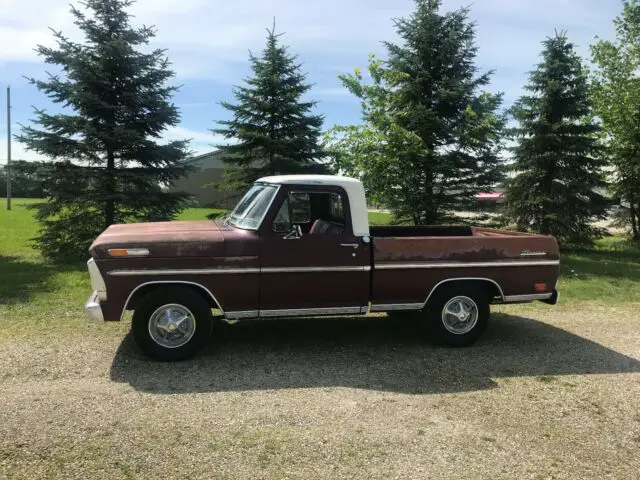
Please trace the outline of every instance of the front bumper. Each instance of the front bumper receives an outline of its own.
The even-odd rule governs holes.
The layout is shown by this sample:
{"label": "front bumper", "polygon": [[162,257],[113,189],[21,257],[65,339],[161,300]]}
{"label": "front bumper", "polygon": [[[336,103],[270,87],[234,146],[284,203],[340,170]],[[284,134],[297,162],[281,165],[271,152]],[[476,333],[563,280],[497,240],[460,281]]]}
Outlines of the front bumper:
{"label": "front bumper", "polygon": [[98,292],[94,291],[89,298],[86,303],[84,309],[88,316],[89,321],[96,322],[104,322],[104,318],[101,306],[99,302],[98,296]]}

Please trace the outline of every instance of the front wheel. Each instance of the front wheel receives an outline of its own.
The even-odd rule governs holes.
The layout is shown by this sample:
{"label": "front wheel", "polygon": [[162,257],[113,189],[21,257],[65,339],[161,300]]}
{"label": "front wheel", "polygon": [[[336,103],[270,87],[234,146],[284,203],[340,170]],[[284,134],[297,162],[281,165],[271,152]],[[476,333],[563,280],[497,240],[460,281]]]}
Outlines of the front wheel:
{"label": "front wheel", "polygon": [[486,331],[490,314],[489,298],[488,293],[481,288],[470,285],[450,285],[442,288],[434,293],[433,297],[429,301],[425,310],[427,331],[432,339],[439,344],[452,347],[460,347],[469,346],[476,342]]}
{"label": "front wheel", "polygon": [[193,357],[205,346],[211,335],[212,323],[211,311],[208,303],[201,295],[194,291],[183,287],[159,288],[151,292],[141,300],[133,315],[132,324],[132,332],[135,341],[144,354],[157,360],[164,361],[179,361]]}

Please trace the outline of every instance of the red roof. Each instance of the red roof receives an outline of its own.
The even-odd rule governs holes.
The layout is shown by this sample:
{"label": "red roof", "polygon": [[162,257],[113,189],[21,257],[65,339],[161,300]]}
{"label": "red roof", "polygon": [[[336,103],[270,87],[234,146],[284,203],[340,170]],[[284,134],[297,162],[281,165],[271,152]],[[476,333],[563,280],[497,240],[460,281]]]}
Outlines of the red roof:
{"label": "red roof", "polygon": [[475,197],[479,200],[499,200],[503,198],[503,194],[502,193],[494,192],[490,192],[488,193],[478,193]]}

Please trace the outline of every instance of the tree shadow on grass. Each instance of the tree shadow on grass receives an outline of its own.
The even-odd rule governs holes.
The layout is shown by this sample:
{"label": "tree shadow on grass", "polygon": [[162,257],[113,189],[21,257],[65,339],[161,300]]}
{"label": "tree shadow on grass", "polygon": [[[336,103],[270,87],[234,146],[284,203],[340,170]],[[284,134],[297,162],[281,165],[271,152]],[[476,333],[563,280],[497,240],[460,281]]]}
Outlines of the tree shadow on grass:
{"label": "tree shadow on grass", "polygon": [[535,320],[516,316],[495,315],[484,338],[471,348],[455,349],[435,347],[424,340],[412,322],[393,320],[386,317],[356,318],[287,319],[255,321],[221,326],[214,336],[215,340],[201,356],[192,360],[175,364],[155,362],[142,357],[128,334],[118,349],[111,367],[111,378],[115,381],[128,383],[135,389],[159,394],[197,392],[241,391],[298,388],[345,387],[415,394],[428,394],[484,390],[495,387],[494,378],[640,372],[640,362],[636,360],[566,331]]}
{"label": "tree shadow on grass", "polygon": [[572,278],[591,277],[624,278],[640,282],[640,250],[607,251],[605,250],[571,250],[561,255],[561,275]]}
{"label": "tree shadow on grass", "polygon": [[22,257],[6,256],[0,255],[0,305],[23,302],[29,301],[35,294],[46,292],[54,292],[58,287],[52,283],[51,279],[55,274],[72,271],[79,271],[86,267],[80,264],[64,265],[56,265],[25,261]]}

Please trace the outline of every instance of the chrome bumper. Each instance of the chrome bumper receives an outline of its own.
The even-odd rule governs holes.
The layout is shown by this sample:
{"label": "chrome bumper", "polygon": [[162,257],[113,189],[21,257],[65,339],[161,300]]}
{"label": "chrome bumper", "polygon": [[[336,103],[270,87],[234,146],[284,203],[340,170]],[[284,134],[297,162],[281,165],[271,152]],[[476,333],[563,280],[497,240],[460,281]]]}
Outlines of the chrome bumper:
{"label": "chrome bumper", "polygon": [[89,321],[96,322],[104,322],[104,319],[101,306],[100,305],[98,297],[98,292],[94,291],[89,298],[86,303],[84,308],[89,318]]}
{"label": "chrome bumper", "polygon": [[554,289],[552,295],[547,299],[541,301],[550,305],[556,305],[558,301],[560,294],[557,290]]}

